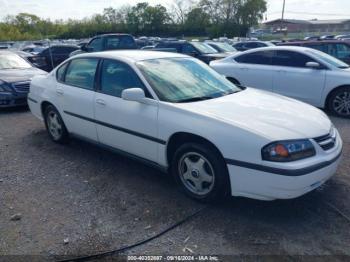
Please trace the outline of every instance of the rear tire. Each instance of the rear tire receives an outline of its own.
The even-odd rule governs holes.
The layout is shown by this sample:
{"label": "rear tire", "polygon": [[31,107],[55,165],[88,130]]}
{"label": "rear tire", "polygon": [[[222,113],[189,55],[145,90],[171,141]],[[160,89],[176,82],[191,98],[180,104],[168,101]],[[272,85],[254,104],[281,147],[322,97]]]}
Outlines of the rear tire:
{"label": "rear tire", "polygon": [[350,118],[350,86],[347,86],[339,88],[332,92],[328,100],[328,108],[332,114],[333,114],[340,117]]}
{"label": "rear tire", "polygon": [[171,166],[171,170],[177,182],[186,194],[192,198],[199,201],[212,203],[220,200],[229,195],[230,189],[230,183],[226,163],[217,150],[210,145],[205,145],[197,143],[186,143],[177,149],[172,160]]}
{"label": "rear tire", "polygon": [[48,105],[44,110],[44,118],[46,129],[51,139],[55,142],[61,144],[66,144],[69,140],[69,135],[64,123],[57,109],[52,105]]}

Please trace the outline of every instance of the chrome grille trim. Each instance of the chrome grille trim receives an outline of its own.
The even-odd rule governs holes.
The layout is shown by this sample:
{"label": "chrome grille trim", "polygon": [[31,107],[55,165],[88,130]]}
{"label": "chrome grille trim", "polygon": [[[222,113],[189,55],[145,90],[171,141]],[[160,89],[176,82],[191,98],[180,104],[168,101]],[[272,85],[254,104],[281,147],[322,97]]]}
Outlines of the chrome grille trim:
{"label": "chrome grille trim", "polygon": [[334,128],[332,128],[329,134],[315,138],[314,139],[316,143],[318,143],[321,148],[326,151],[331,149],[335,146],[336,142],[336,133]]}
{"label": "chrome grille trim", "polygon": [[22,82],[16,82],[12,84],[12,86],[17,93],[28,93],[29,91],[30,85],[30,81],[24,81]]}

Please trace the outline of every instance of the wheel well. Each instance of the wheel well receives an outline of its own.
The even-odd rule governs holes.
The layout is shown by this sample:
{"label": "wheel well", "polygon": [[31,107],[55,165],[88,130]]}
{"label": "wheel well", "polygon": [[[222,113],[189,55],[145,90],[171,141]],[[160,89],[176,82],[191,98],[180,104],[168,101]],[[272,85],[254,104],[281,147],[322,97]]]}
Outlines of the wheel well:
{"label": "wheel well", "polygon": [[186,143],[191,143],[195,142],[196,143],[208,145],[210,147],[214,150],[224,159],[221,153],[218,149],[213,143],[206,139],[200,136],[189,133],[183,132],[178,132],[180,133],[173,134],[170,138],[167,144],[167,161],[170,166],[170,164],[172,159],[177,149],[182,145]]}
{"label": "wheel well", "polygon": [[343,86],[339,86],[335,88],[330,92],[329,93],[326,98],[324,108],[329,109],[329,100],[333,93],[337,91],[338,89],[346,87],[350,88],[350,85],[341,85]]}
{"label": "wheel well", "polygon": [[236,79],[232,77],[227,77],[225,78],[234,84],[236,84],[240,85],[240,82]]}
{"label": "wheel well", "polygon": [[41,103],[41,111],[43,118],[44,116],[45,110],[47,106],[52,105],[52,104],[46,101],[45,101]]}

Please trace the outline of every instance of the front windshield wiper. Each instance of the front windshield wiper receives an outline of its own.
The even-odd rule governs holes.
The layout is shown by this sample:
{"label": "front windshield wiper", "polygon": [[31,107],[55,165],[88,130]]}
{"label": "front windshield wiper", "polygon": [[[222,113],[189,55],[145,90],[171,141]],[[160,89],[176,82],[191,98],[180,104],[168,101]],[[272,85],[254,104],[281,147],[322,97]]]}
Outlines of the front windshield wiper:
{"label": "front windshield wiper", "polygon": [[342,69],[346,69],[350,67],[348,66],[339,66],[338,68]]}
{"label": "front windshield wiper", "polygon": [[193,102],[200,101],[209,100],[214,98],[216,97],[207,96],[204,96],[200,97],[194,97],[186,99],[178,100],[177,103],[182,103]]}

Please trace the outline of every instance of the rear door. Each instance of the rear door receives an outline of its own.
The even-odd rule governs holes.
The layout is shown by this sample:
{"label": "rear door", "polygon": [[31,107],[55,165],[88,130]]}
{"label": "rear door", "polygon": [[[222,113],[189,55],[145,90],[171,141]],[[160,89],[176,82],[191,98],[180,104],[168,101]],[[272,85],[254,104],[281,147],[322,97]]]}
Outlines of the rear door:
{"label": "rear door", "polygon": [[77,58],[62,66],[58,69],[57,78],[56,94],[60,103],[60,107],[63,112],[61,112],[65,123],[70,133],[81,136],[90,140],[97,141],[97,136],[96,127],[94,121],[94,116],[95,78],[97,67],[99,60],[96,58]]}
{"label": "rear door", "polygon": [[314,69],[306,67],[306,62],[318,62],[312,58],[299,52],[283,50],[277,50],[273,58],[272,63],[274,65],[273,82],[273,92],[287,96],[318,106],[320,105],[321,95],[325,84],[326,70],[324,69]]}
{"label": "rear door", "polygon": [[246,54],[243,54],[233,59],[239,64],[230,70],[232,70],[229,75],[234,76],[243,86],[252,87],[269,91],[272,91],[273,87],[273,69],[271,65],[272,57],[275,51],[258,51]]}

